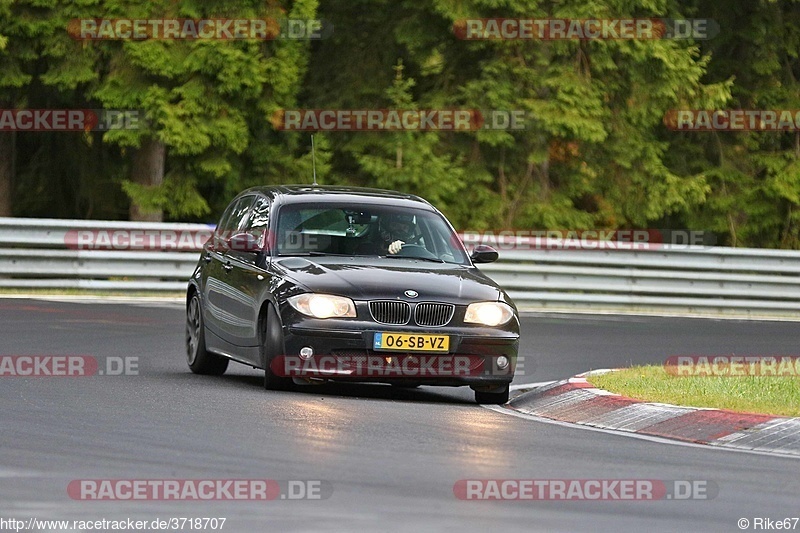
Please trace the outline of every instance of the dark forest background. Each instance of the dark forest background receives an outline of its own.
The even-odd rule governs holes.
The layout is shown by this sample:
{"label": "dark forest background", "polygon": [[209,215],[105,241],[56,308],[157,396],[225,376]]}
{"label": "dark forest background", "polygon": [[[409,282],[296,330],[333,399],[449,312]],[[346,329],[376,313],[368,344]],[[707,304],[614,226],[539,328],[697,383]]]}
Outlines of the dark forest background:
{"label": "dark forest background", "polygon": [[[32,108],[135,109],[143,111],[147,125],[137,130],[66,133],[0,132],[0,216],[195,221],[214,221],[232,196],[249,185],[311,182],[310,138],[306,133],[276,131],[270,119],[277,110],[288,108],[330,109],[442,108],[524,110],[529,118],[523,131],[425,132],[332,132],[316,135],[319,182],[391,188],[422,195],[443,210],[458,229],[685,228],[714,232],[722,245],[800,249],[800,132],[674,132],[662,122],[669,109],[800,109],[800,1],[796,0],[149,0],[0,0],[0,109]],[[330,38],[317,41],[76,41],[66,31],[72,18],[275,18],[324,19],[335,28]],[[710,40],[466,41],[456,37],[452,25],[461,18],[709,18],[719,24],[720,33]]]}

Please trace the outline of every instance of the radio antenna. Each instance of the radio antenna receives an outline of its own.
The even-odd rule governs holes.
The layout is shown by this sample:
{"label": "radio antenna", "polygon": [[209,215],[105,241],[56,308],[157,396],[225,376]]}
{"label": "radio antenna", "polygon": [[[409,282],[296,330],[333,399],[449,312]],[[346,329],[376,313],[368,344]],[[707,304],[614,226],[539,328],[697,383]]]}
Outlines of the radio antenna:
{"label": "radio antenna", "polygon": [[312,133],[311,137],[312,151],[312,157],[313,179],[313,185],[315,186],[319,185],[317,183],[316,173],[315,156],[314,135]]}

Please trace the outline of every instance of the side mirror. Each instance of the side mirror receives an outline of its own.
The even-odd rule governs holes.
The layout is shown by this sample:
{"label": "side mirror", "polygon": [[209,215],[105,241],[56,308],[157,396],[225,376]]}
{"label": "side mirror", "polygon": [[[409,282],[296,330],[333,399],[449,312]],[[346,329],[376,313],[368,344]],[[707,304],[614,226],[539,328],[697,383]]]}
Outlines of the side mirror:
{"label": "side mirror", "polygon": [[257,237],[250,233],[242,232],[244,233],[237,233],[230,238],[227,243],[230,250],[245,252],[258,252],[260,248]]}
{"label": "side mirror", "polygon": [[480,244],[475,246],[470,257],[474,264],[483,264],[495,262],[499,257],[497,250],[490,246]]}

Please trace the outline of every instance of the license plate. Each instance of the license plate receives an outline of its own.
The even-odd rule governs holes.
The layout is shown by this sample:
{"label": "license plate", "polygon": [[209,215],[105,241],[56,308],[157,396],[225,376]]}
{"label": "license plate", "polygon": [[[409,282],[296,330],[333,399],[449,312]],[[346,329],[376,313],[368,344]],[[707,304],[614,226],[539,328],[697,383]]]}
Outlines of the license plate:
{"label": "license plate", "polygon": [[374,336],[373,349],[378,350],[401,351],[449,352],[449,336],[445,335],[415,334],[398,333],[376,332]]}

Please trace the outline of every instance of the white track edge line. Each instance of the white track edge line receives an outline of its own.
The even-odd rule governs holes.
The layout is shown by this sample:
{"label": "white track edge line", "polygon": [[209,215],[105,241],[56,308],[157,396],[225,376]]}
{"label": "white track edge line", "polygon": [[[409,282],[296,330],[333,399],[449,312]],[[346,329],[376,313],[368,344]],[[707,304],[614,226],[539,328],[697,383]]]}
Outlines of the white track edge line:
{"label": "white track edge line", "polygon": [[492,411],[524,419],[530,421],[539,422],[569,428],[586,430],[625,437],[629,437],[655,443],[688,447],[712,451],[722,451],[753,454],[772,457],[795,459],[800,459],[799,455],[767,451],[736,448],[715,444],[702,444],[670,439],[637,433],[572,423],[550,419],[517,411],[497,405],[483,405],[481,406]]}

